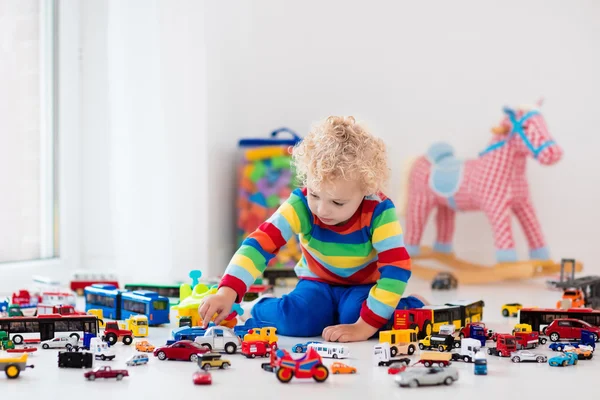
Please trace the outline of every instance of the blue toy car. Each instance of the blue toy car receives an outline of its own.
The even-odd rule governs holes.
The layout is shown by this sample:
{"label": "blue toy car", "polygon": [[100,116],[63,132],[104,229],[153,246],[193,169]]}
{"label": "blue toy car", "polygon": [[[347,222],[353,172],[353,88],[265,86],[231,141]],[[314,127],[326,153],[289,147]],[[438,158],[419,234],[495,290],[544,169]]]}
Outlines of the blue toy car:
{"label": "blue toy car", "polygon": [[577,342],[554,342],[549,345],[549,349],[554,350],[552,351],[557,351],[561,352],[565,347],[570,346],[577,348],[579,347],[579,343]]}
{"label": "blue toy car", "polygon": [[310,342],[303,343],[299,343],[295,344],[292,348],[292,352],[297,353],[305,353],[307,350],[308,345],[312,343],[317,344],[322,342],[314,341],[308,341]]}
{"label": "blue toy car", "polygon": [[487,367],[487,360],[483,354],[478,352],[475,356],[474,365],[474,374],[477,375],[487,375],[488,372]]}
{"label": "blue toy car", "polygon": [[132,355],[126,362],[126,366],[136,366],[140,365],[147,364],[149,360],[149,358],[147,354],[139,353]]}
{"label": "blue toy car", "polygon": [[561,366],[576,365],[578,361],[578,355],[572,352],[567,352],[565,353],[561,353],[560,355],[553,357],[548,360],[549,365],[552,366]]}

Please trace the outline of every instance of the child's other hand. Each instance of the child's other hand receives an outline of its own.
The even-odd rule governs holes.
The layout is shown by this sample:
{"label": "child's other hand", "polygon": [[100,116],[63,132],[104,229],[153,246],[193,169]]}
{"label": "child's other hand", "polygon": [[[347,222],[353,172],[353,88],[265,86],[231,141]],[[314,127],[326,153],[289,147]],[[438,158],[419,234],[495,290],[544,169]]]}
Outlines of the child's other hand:
{"label": "child's other hand", "polygon": [[215,325],[219,325],[231,312],[232,307],[237,297],[236,293],[233,289],[226,287],[221,287],[216,294],[205,297],[198,309],[199,316],[202,320],[203,324],[203,328],[207,328],[213,316],[217,313],[217,315],[214,321]]}
{"label": "child's other hand", "polygon": [[378,329],[368,324],[360,318],[355,324],[343,324],[331,326],[325,328],[322,335],[325,340],[331,342],[353,342],[366,340],[373,336],[377,331]]}

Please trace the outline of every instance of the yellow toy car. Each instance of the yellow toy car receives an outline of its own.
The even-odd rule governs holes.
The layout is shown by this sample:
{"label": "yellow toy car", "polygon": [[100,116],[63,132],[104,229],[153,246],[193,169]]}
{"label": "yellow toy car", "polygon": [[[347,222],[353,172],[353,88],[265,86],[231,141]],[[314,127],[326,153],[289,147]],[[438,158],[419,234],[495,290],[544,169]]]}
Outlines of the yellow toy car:
{"label": "yellow toy car", "polygon": [[146,340],[143,340],[136,342],[135,347],[137,351],[150,353],[154,351],[155,350],[155,346],[151,344]]}
{"label": "yellow toy car", "polygon": [[518,303],[507,303],[509,304],[504,304],[501,309],[502,314],[505,318],[510,316],[515,317],[518,315],[518,311],[522,308],[523,308],[522,304]]}
{"label": "yellow toy car", "polygon": [[226,369],[230,367],[231,363],[229,360],[221,358],[221,354],[215,353],[206,353],[199,358],[198,363],[200,368],[204,370],[208,370],[211,368],[215,368]]}
{"label": "yellow toy car", "polygon": [[334,374],[354,374],[358,371],[355,367],[349,366],[340,362],[334,362],[331,366],[331,372]]}

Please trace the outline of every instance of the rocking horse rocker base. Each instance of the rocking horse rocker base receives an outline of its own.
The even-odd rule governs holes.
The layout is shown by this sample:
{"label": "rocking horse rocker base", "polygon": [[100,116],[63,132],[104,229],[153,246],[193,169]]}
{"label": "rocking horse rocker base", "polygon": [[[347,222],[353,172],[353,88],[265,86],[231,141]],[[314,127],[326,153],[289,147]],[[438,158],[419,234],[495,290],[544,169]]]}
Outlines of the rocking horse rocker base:
{"label": "rocking horse rocker base", "polygon": [[[439,253],[429,247],[422,246],[418,255],[412,257],[412,274],[417,277],[431,281],[439,272],[451,272],[457,279],[460,284],[467,285],[491,283],[510,280],[523,280],[556,275],[560,272],[561,264],[550,260],[529,260],[513,262],[500,263],[490,266],[472,263],[458,258],[452,253]],[[419,261],[433,261],[447,268],[437,268],[424,265]],[[584,265],[580,262],[576,262],[575,267],[576,272],[582,271]]]}

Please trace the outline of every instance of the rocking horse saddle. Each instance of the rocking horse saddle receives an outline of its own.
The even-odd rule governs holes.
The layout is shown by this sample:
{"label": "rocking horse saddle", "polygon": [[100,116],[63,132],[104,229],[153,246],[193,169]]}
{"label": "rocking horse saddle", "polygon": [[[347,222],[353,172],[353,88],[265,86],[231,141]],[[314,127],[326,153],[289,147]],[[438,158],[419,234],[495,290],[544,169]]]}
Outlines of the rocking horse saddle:
{"label": "rocking horse saddle", "polygon": [[432,165],[429,181],[429,184],[432,190],[441,197],[447,198],[451,207],[455,208],[453,196],[458,190],[460,186],[463,174],[463,161],[454,157],[454,150],[450,144],[441,142],[443,143],[437,143],[431,146],[426,153],[426,157]]}

